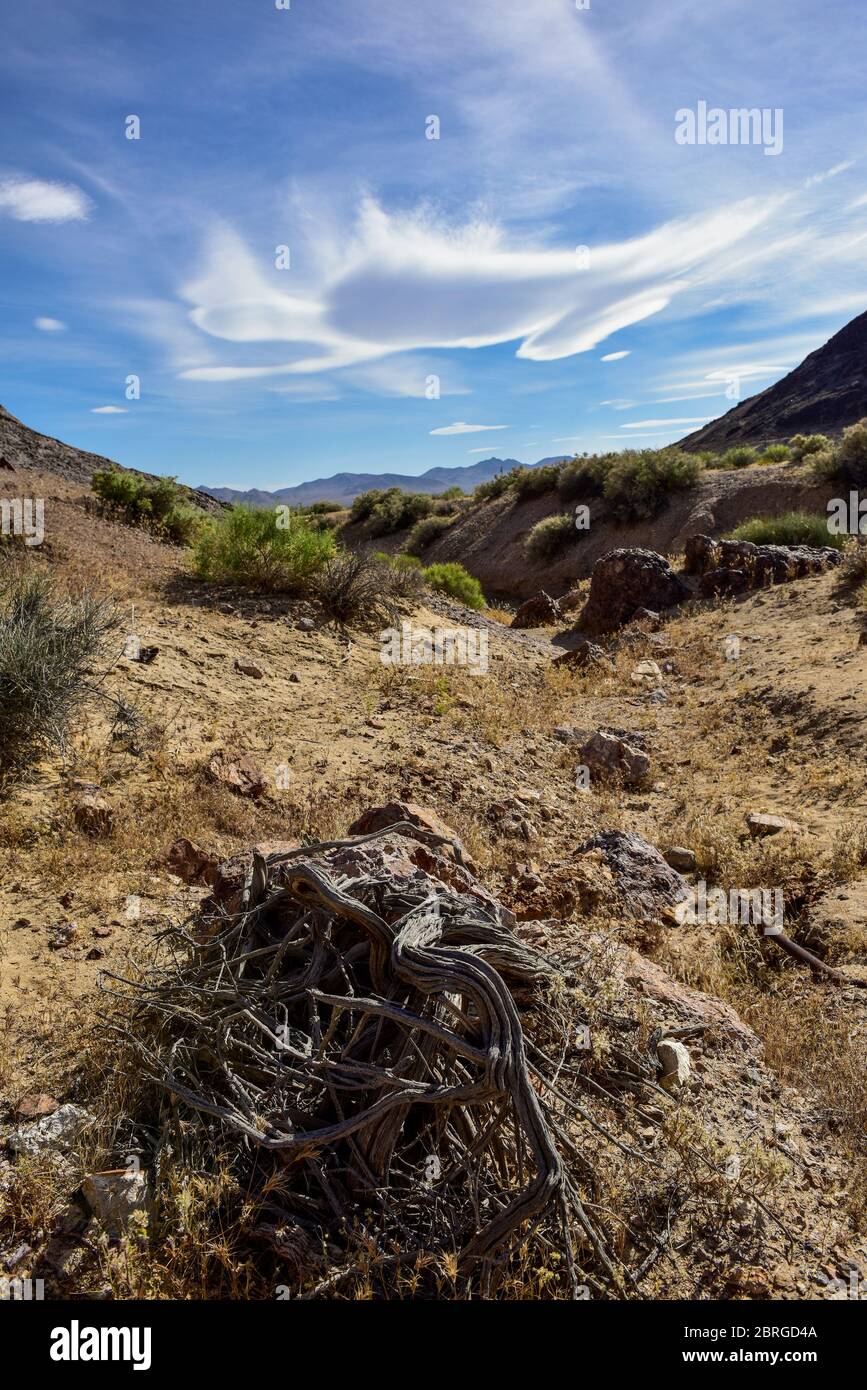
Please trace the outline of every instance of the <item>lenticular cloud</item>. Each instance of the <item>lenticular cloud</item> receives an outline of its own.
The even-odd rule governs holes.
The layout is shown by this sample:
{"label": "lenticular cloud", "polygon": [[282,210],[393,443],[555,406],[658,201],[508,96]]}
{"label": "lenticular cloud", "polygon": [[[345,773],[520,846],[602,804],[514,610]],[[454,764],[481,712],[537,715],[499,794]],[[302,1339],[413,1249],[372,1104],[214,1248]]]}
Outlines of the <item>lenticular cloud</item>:
{"label": "lenticular cloud", "polygon": [[291,359],[274,365],[225,365],[187,370],[184,377],[214,380],[318,371],[349,365],[398,352],[429,348],[475,348],[516,341],[518,357],[544,362],[587,351],[613,333],[664,309],[672,297],[699,279],[709,278],[721,253],[757,228],[773,209],[770,201],[748,200],[724,212],[667,223],[642,238],[592,247],[542,249],[511,246],[498,228],[478,222],[454,231],[433,223],[422,214],[393,216],[369,199],[362,205],[356,231],[336,263],[324,268],[317,283],[284,291],[274,268],[258,262],[235,233],[223,228],[213,236],[202,274],[182,289],[194,324],[206,335],[235,343],[289,343],[295,350]]}

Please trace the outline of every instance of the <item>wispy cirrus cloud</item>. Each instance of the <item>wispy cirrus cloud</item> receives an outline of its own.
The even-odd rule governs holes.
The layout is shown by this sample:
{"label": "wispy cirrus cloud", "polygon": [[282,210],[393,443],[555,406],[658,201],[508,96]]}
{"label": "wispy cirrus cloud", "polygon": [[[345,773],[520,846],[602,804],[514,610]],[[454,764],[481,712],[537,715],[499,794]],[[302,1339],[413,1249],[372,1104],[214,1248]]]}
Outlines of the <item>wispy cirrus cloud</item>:
{"label": "wispy cirrus cloud", "polygon": [[475,424],[459,421],[447,426],[435,428],[429,431],[430,435],[441,436],[448,436],[494,430],[501,430],[509,428],[509,426],[500,424],[493,425],[481,424]]}

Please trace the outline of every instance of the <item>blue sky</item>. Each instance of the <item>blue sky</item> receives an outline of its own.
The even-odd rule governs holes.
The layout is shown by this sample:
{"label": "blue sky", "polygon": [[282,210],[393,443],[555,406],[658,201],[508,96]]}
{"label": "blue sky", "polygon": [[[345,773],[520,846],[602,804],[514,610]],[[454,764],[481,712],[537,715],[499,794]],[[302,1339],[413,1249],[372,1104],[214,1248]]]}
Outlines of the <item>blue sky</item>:
{"label": "blue sky", "polygon": [[[867,305],[867,98],[863,7],[854,0],[719,0],[707,7],[690,0],[591,0],[587,10],[568,0],[297,0],[153,0],[138,6],[107,0],[46,0],[6,10],[0,66],[0,291],[0,402],[34,428],[139,467],[213,485],[277,487],[342,470],[418,472],[496,454],[520,459],[673,440],[778,378]],[[676,112],[711,107],[781,110],[782,150],[769,156],[761,144],[678,144]],[[127,117],[140,118],[140,139],[126,139]],[[140,399],[125,397],[129,376],[140,379]]]}

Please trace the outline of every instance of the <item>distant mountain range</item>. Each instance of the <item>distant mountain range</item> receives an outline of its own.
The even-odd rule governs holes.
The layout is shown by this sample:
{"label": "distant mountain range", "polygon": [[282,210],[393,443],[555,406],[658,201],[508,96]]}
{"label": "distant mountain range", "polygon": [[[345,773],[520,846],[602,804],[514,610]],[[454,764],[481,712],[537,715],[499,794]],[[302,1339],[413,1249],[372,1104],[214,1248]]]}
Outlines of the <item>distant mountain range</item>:
{"label": "distant mountain range", "polygon": [[795,433],[838,434],[847,426],[867,415],[867,315],[866,311],[851,321],[820,348],[809,354],[800,365],[775,384],[738,404],[721,417],[687,436],[681,443],[684,448],[723,450],[737,444],[763,444],[786,441]]}
{"label": "distant mountain range", "polygon": [[[246,490],[200,485],[199,490],[220,501],[262,507],[271,507],[275,505],[301,506],[327,500],[349,506],[357,495],[374,488],[385,489],[396,487],[406,491],[435,494],[457,485],[468,493],[478,485],[521,464],[516,459],[491,457],[480,462],[464,466],[432,468],[417,476],[388,473],[342,473],[271,491],[253,488]],[[529,467],[538,467],[559,460],[562,456],[540,460]]]}

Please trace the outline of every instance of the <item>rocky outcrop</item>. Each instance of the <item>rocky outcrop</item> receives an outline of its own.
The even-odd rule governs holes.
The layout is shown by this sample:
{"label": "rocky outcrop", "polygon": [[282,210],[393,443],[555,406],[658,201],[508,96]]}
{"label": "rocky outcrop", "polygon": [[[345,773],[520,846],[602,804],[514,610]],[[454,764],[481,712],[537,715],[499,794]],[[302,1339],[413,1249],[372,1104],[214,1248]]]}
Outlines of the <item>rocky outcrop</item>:
{"label": "rocky outcrop", "polygon": [[579,629],[586,634],[595,635],[613,631],[633,618],[637,610],[650,609],[657,613],[680,603],[690,595],[690,590],[663,556],[642,548],[612,550],[598,560],[593,569],[589,596],[578,622]]}
{"label": "rocky outcrop", "polygon": [[689,538],[686,544],[684,566],[685,572],[699,577],[699,592],[703,597],[730,596],[812,575],[824,573],[842,563],[842,552],[833,547],[758,545],[751,542],[731,540],[715,540],[703,533]]}
{"label": "rocky outcrop", "polygon": [[540,590],[537,594],[524,602],[518,609],[511,623],[511,627],[517,629],[533,628],[558,621],[562,614],[560,603],[543,590]]}
{"label": "rocky outcrop", "polygon": [[576,854],[582,855],[601,850],[625,910],[634,921],[658,921],[667,919],[675,905],[687,896],[686,884],[680,874],[668,865],[658,850],[635,832],[608,830],[599,833],[577,847]]}

